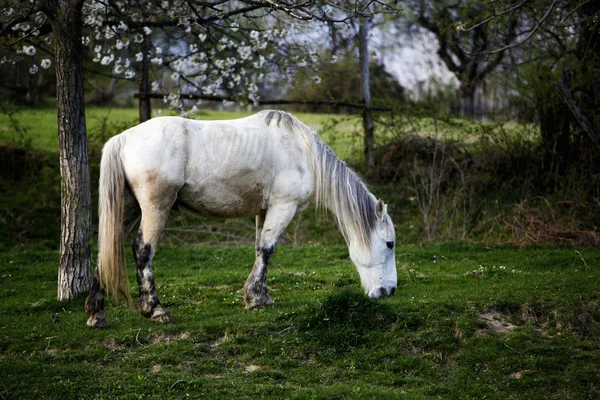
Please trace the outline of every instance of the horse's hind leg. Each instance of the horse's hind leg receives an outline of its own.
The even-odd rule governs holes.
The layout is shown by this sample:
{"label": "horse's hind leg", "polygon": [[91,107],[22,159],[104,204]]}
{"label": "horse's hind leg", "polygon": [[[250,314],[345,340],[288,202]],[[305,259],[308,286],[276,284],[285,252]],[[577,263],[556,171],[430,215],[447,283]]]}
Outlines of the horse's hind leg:
{"label": "horse's hind leg", "polygon": [[[97,272],[96,270],[89,296],[86,301],[85,307],[86,313],[89,317],[87,324],[90,328],[103,329],[107,328],[110,326],[106,320],[104,313],[104,304],[105,290],[101,287]],[[126,189],[125,192],[125,212],[123,226],[125,236],[130,232],[133,227],[138,220],[140,215],[140,207],[130,190]]]}
{"label": "horse's hind leg", "polygon": [[272,206],[265,214],[257,216],[256,258],[252,271],[247,280],[244,286],[244,300],[246,305],[246,309],[255,309],[262,308],[267,305],[273,304],[273,301],[269,295],[267,289],[267,269],[269,260],[274,251],[279,238],[295,214],[297,207],[296,203],[285,203]]}
{"label": "horse's hind leg", "polygon": [[142,218],[138,235],[133,244],[132,248],[136,264],[136,274],[139,287],[139,310],[142,315],[157,322],[166,323],[170,322],[172,319],[171,315],[167,309],[161,305],[154,280],[152,268],[152,263],[157,243],[166,223],[170,211],[175,201],[176,195],[180,187],[163,188],[155,189],[160,192],[160,201],[155,200],[159,197],[151,197],[152,201],[147,201],[141,200],[140,203],[142,210]]}
{"label": "horse's hind leg", "polygon": [[89,316],[87,324],[90,328],[101,329],[105,329],[111,327],[106,320],[104,313],[104,301],[105,291],[101,286],[99,280],[97,270],[96,270],[89,296],[86,300],[85,307],[86,314]]}

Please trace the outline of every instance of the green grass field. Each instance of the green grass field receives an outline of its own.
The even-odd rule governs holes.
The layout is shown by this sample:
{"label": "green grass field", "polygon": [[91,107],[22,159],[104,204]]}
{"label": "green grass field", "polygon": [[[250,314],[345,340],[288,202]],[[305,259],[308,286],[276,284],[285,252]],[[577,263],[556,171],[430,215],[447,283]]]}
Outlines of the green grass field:
{"label": "green grass field", "polygon": [[244,311],[240,292],[254,258],[251,247],[158,247],[154,266],[161,299],[174,315],[174,324],[157,325],[120,305],[108,305],[107,317],[112,326],[103,332],[87,329],[82,300],[62,305],[55,300],[57,252],[16,250],[0,253],[0,397],[6,399],[129,399],[146,398],[327,399],[485,399],[584,399],[600,397],[600,334],[599,251],[568,248],[520,248],[449,243],[440,245],[400,247],[396,250],[399,281],[397,296],[373,302],[362,295],[358,278],[343,246],[280,246],[271,263],[268,286],[276,305],[261,311]]}

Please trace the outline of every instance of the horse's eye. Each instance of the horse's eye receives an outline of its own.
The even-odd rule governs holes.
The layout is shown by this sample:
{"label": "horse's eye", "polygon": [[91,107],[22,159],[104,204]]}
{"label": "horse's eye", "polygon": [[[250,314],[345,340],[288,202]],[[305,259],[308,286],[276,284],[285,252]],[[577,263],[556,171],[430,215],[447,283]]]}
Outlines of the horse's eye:
{"label": "horse's eye", "polygon": [[390,241],[386,242],[387,247],[390,249],[392,249],[394,247],[394,243],[393,241]]}

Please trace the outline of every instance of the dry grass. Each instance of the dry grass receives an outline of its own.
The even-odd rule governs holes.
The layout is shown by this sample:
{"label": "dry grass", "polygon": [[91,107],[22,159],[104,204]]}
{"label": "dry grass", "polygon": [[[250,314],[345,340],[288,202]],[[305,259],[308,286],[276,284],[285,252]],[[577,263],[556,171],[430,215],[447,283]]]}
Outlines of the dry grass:
{"label": "dry grass", "polygon": [[553,205],[544,198],[538,206],[530,206],[525,200],[516,205],[512,215],[501,218],[501,223],[511,238],[509,243],[521,246],[533,244],[537,245],[548,244],[565,244],[591,247],[598,247],[600,243],[600,235],[595,226],[589,229],[582,228],[582,221],[561,212],[561,217],[557,217],[556,207],[573,208],[577,206],[571,202],[563,202]]}

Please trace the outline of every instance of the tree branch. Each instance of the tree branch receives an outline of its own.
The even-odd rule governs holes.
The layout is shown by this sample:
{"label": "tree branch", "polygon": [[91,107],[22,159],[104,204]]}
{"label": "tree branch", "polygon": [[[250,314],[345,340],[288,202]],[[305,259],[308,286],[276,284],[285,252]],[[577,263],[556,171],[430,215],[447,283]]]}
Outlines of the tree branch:
{"label": "tree branch", "polygon": [[510,49],[517,47],[526,42],[532,37],[534,33],[538,31],[541,26],[549,16],[551,12],[554,8],[558,1],[559,0],[554,0],[545,14],[536,25],[523,40],[510,44],[504,46],[500,48],[494,50],[481,52],[471,53],[465,52],[468,56],[485,55],[489,55],[503,52]]}
{"label": "tree branch", "polygon": [[524,0],[514,6],[510,7],[509,8],[491,16],[480,22],[468,28],[465,28],[464,25],[459,26],[456,28],[463,32],[469,32],[501,16],[509,13],[523,6],[528,0]]}
{"label": "tree branch", "polygon": [[[47,7],[46,1],[36,1],[32,5],[27,12],[19,17],[7,21],[4,25],[0,26],[0,37],[6,35],[6,33],[16,25],[22,22],[28,21],[31,15],[41,11],[44,11]],[[19,9],[15,10],[15,15],[18,13]]]}
{"label": "tree branch", "polygon": [[600,149],[600,139],[596,133],[595,133],[590,125],[588,120],[577,105],[564,79],[561,79],[559,83],[558,88],[562,95],[562,97],[565,102],[582,129],[587,133],[589,137],[596,146]]}

